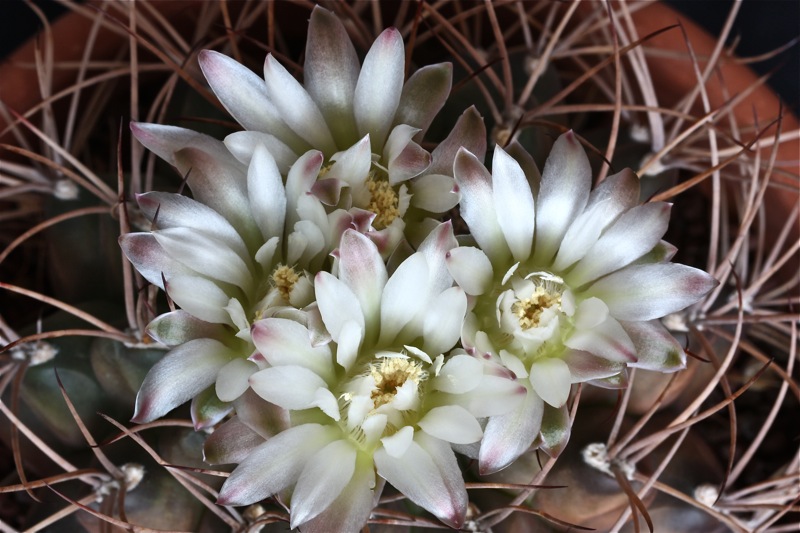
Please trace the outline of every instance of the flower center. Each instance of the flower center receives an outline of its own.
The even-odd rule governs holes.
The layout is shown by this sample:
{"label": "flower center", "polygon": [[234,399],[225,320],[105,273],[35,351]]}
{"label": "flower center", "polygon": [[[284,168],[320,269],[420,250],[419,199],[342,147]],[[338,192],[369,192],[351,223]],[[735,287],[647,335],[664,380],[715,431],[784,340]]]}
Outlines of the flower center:
{"label": "flower center", "polygon": [[279,265],[273,272],[271,276],[271,281],[278,290],[282,297],[288,302],[292,290],[297,282],[300,278],[299,274],[291,267],[284,265]]}
{"label": "flower center", "polygon": [[387,180],[378,178],[371,172],[369,177],[366,182],[367,187],[370,194],[370,200],[367,209],[376,214],[373,225],[378,230],[386,228],[400,215],[399,206],[399,199],[397,194]]}
{"label": "flower center", "polygon": [[399,388],[409,380],[419,384],[427,378],[427,373],[422,368],[421,364],[411,360],[397,357],[384,358],[378,363],[370,365],[370,374],[374,381],[375,387],[371,394],[375,409],[392,401]]}
{"label": "flower center", "polygon": [[512,312],[517,316],[520,326],[523,330],[538,327],[542,313],[547,309],[554,306],[560,308],[561,300],[561,294],[557,292],[551,292],[542,286],[537,286],[532,295],[528,298],[520,299],[512,305]]}

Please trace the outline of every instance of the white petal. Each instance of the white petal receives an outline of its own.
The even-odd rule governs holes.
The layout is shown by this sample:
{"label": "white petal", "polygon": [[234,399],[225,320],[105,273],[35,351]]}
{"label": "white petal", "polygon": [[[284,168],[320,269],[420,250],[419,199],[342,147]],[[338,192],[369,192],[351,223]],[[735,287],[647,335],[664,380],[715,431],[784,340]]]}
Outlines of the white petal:
{"label": "white petal", "polygon": [[341,416],[338,402],[336,398],[330,390],[324,387],[319,387],[314,394],[314,399],[310,406],[318,407],[318,408],[335,421],[339,421]]}
{"label": "white petal", "polygon": [[336,145],[324,119],[316,104],[303,87],[271,54],[267,55],[264,67],[264,76],[267,90],[271,100],[275,105],[283,121],[312,147],[320,150],[327,154],[332,154],[336,152]]}
{"label": "white petal", "polygon": [[403,85],[405,54],[402,38],[398,30],[390,27],[380,34],[365,57],[355,90],[354,107],[356,123],[361,134],[369,133],[374,147],[381,147],[384,143],[399,103]]}
{"label": "white petal", "polygon": [[230,298],[217,284],[205,278],[197,276],[177,276],[167,280],[166,290],[172,300],[187,312],[207,322],[227,324],[231,323],[230,316],[225,310]]}
{"label": "white petal", "polygon": [[523,362],[516,356],[506,350],[500,350],[499,355],[504,366],[514,374],[517,379],[520,379],[528,376],[528,373]]}
{"label": "white petal", "polygon": [[403,456],[413,441],[414,431],[413,426],[405,426],[392,435],[382,438],[381,442],[388,455],[395,458],[399,458]]}
{"label": "white petal", "polygon": [[353,108],[354,95],[360,69],[358,55],[341,21],[329,11],[316,5],[310,17],[304,67],[304,82],[309,94],[317,104],[341,149],[353,142],[357,137]]}
{"label": "white petal", "polygon": [[267,401],[289,410],[300,410],[313,407],[316,399],[316,392],[319,387],[326,387],[325,381],[311,370],[298,366],[280,366],[267,368],[254,373],[250,378],[250,385],[256,393]]}
{"label": "white petal", "polygon": [[451,221],[447,221],[434,227],[416,250],[425,256],[429,269],[428,273],[430,281],[429,288],[431,294],[439,294],[453,285],[453,279],[448,270],[446,261],[448,252],[459,245],[454,235]]}
{"label": "white petal", "polygon": [[159,124],[131,122],[130,126],[133,134],[144,146],[172,165],[177,166],[174,154],[187,147],[194,147],[224,160],[240,170],[245,168],[229,153],[222,142],[215,138],[189,129],[173,126]]}
{"label": "white petal", "polygon": [[314,455],[337,437],[339,432],[330,427],[321,426],[317,424],[304,424],[284,431],[272,437],[254,451],[234,470],[221,489],[218,503],[222,505],[249,505],[281,491],[295,483],[308,462]]}
{"label": "white petal", "polygon": [[375,320],[369,320],[370,317],[378,318],[382,293],[388,277],[385,265],[375,245],[364,235],[353,230],[347,230],[342,236],[339,248],[339,279],[349,287],[359,300],[365,317],[369,317],[366,321],[368,326],[377,325]]}
{"label": "white petal", "polygon": [[120,236],[119,243],[123,252],[140,274],[150,283],[164,290],[164,278],[168,279],[195,274],[193,270],[171,257],[156,240],[152,233],[129,233]]}
{"label": "white petal", "polygon": [[415,253],[403,262],[389,279],[386,284],[381,299],[381,325],[380,338],[382,343],[388,343],[394,341],[401,329],[415,317],[428,299],[427,291],[429,278],[427,261],[421,253]]}
{"label": "white petal", "polygon": [[330,348],[327,344],[323,344],[315,346],[311,344],[311,332],[303,325],[293,320],[282,318],[268,318],[254,323],[251,333],[254,344],[270,364],[274,366],[289,365],[297,365],[306,367],[325,379],[333,376],[333,366]]}
{"label": "white petal", "polygon": [[239,397],[249,386],[248,379],[258,368],[256,364],[245,359],[236,358],[221,368],[219,371],[216,382],[216,393],[218,398],[224,402],[229,402]]}
{"label": "white petal", "polygon": [[446,352],[453,348],[459,339],[464,319],[467,309],[467,296],[460,287],[451,287],[440,294],[429,303],[423,325],[424,351],[436,355]]}
{"label": "white petal", "polygon": [[704,272],[688,266],[676,264],[651,264],[630,266],[608,275],[591,285],[584,293],[588,296],[595,296],[601,299],[608,305],[611,315],[620,320],[641,321],[662,317],[682,309],[696,302],[717,285],[716,280]]}
{"label": "white petal", "polygon": [[535,361],[531,366],[529,377],[532,385],[537,394],[547,403],[555,407],[559,407],[565,404],[569,396],[571,381],[571,375],[568,366],[561,359],[553,358],[544,358]]}
{"label": "white petal", "polygon": [[364,337],[364,327],[355,321],[350,320],[344,323],[339,333],[339,338],[337,342],[337,346],[336,357],[337,363],[347,371],[349,371],[356,360]]}
{"label": "white petal", "polygon": [[483,362],[472,356],[464,354],[458,354],[449,358],[441,368],[438,373],[433,382],[433,387],[438,390],[449,393],[456,394],[461,394],[472,390],[476,388],[483,378]]}
{"label": "white petal", "polygon": [[339,341],[342,329],[347,322],[354,322],[363,331],[365,331],[365,318],[358,299],[351,289],[343,282],[327,272],[319,272],[315,279],[315,288],[319,309],[326,327],[335,341]]}
{"label": "white petal", "polygon": [[633,208],[620,216],[605,232],[567,276],[568,280],[575,288],[613,271],[628,265],[655,247],[660,241],[668,226],[670,203],[654,202]]}
{"label": "white petal", "polygon": [[576,329],[571,336],[564,341],[565,345],[574,349],[583,350],[613,361],[624,362],[632,362],[636,360],[634,344],[617,320],[609,316],[605,321],[591,329],[584,330]]}
{"label": "white petal", "polygon": [[256,146],[261,145],[265,146],[269,152],[274,158],[281,175],[285,175],[298,158],[297,154],[289,147],[276,137],[270,134],[257,131],[239,131],[228,135],[224,140],[225,145],[235,158],[245,165],[249,166]]}
{"label": "white petal", "polygon": [[275,236],[282,237],[287,203],[283,182],[274,158],[264,145],[257,145],[248,172],[248,191],[250,203],[254,217],[264,239],[267,240]]}
{"label": "white petal", "polygon": [[461,195],[460,208],[461,216],[468,226],[472,235],[479,246],[493,262],[503,262],[509,257],[509,251],[504,236],[497,219],[492,188],[492,176],[475,156],[461,148],[455,158],[454,169],[454,177]]}
{"label": "white petal", "polygon": [[579,330],[588,330],[604,322],[608,316],[608,308],[602,300],[592,297],[581,302],[578,306],[573,319],[575,327]]}
{"label": "white petal", "polygon": [[299,147],[304,145],[296,134],[283,122],[277,109],[270,100],[265,82],[250,70],[224,54],[210,50],[202,50],[198,56],[200,66],[212,89],[229,113],[247,130],[254,130],[273,134],[292,147]]}
{"label": "white petal", "polygon": [[501,148],[497,146],[494,152],[492,168],[493,181],[492,181],[494,205],[498,221],[515,261],[525,261],[529,256],[533,242],[535,217],[533,196],[529,185],[520,165]]}
{"label": "white petal", "polygon": [[680,343],[656,320],[646,322],[622,322],[622,326],[633,342],[636,350],[637,361],[629,363],[629,366],[662,372],[673,372],[685,368],[686,364],[686,354]]}
{"label": "white petal", "polygon": [[492,263],[483,251],[473,247],[462,246],[451,250],[447,253],[447,267],[455,281],[468,295],[482,295],[490,288],[493,277]]}
{"label": "white petal", "polygon": [[231,350],[218,341],[210,339],[195,339],[178,346],[166,354],[148,373],[137,395],[133,421],[139,423],[149,422],[164,415],[176,407],[200,393],[215,382],[219,370],[236,355]]}
{"label": "white petal", "polygon": [[457,205],[459,200],[459,195],[455,191],[455,183],[453,177],[440,174],[425,174],[412,182],[411,187],[412,198],[411,199],[411,205],[423,210],[435,213],[445,213]]}
{"label": "white petal", "polygon": [[323,448],[312,457],[302,472],[293,491],[291,501],[291,528],[293,529],[325,510],[339,495],[344,487],[349,483],[355,470],[356,456],[356,450],[351,443],[346,440],[336,440]]}
{"label": "white petal", "polygon": [[557,139],[546,161],[542,176],[536,214],[536,241],[534,255],[538,262],[548,262],[553,258],[568,227],[584,208],[587,202],[591,185],[591,169],[587,156],[571,130]]}
{"label": "white petal", "polygon": [[455,405],[446,405],[431,409],[418,423],[421,429],[433,436],[451,443],[464,444],[475,442],[481,439],[482,433],[480,425],[473,415],[462,407]]}
{"label": "white petal", "polygon": [[613,361],[594,355],[586,351],[574,350],[568,350],[562,357],[562,358],[569,367],[573,383],[580,383],[599,379],[603,379],[618,375],[625,370],[625,363]]}
{"label": "white petal", "polygon": [[484,475],[496,472],[506,467],[515,461],[519,456],[530,448],[540,429],[544,407],[542,400],[535,392],[529,390],[524,400],[517,408],[507,414],[491,417],[485,428],[479,454],[479,463],[480,473]]}
{"label": "white petal", "polygon": [[[384,449],[380,448],[375,451],[374,458],[378,473],[411,500],[432,513],[451,527],[458,528],[463,524],[467,502],[467,496],[462,476],[454,455],[447,444],[419,432],[402,458],[391,457]],[[432,455],[427,449],[434,450]],[[425,449],[420,443],[425,443]]]}
{"label": "white petal", "polygon": [[491,416],[502,415],[516,408],[518,404],[525,397],[526,389],[520,382],[509,378],[485,373],[477,387],[462,395],[464,399],[459,398],[459,403],[477,418],[481,418]]}

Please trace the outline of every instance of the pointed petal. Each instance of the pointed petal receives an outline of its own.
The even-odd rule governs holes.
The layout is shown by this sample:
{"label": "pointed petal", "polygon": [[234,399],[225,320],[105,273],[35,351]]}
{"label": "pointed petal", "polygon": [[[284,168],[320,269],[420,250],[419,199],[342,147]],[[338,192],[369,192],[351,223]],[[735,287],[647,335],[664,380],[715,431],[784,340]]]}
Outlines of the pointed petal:
{"label": "pointed petal", "polygon": [[447,267],[447,253],[459,245],[453,233],[452,223],[449,221],[436,225],[418,247],[418,251],[424,255],[428,266],[428,273],[430,281],[429,288],[430,294],[437,294],[453,286],[453,280]]}
{"label": "pointed petal", "polygon": [[269,98],[267,87],[263,80],[249,69],[224,54],[210,50],[202,50],[197,57],[202,71],[213,91],[227,110],[245,129],[259,131],[272,134],[294,149],[302,148],[307,150],[307,145],[284,123],[276,106]]}
{"label": "pointed petal", "polygon": [[515,261],[523,261],[529,258],[533,242],[535,214],[533,197],[527,180],[519,164],[499,146],[495,148],[492,166],[493,180],[492,185],[495,211],[497,215],[498,221]]}
{"label": "pointed petal", "polygon": [[441,63],[422,67],[412,74],[403,87],[394,124],[407,124],[420,130],[415,139],[420,141],[436,115],[445,103],[452,86],[452,63]]}
{"label": "pointed petal", "polygon": [[475,417],[462,407],[455,405],[446,405],[431,409],[418,423],[419,427],[430,435],[439,439],[456,444],[466,444],[479,441],[482,435],[481,427]]}
{"label": "pointed petal", "polygon": [[356,123],[361,134],[369,133],[373,144],[373,151],[377,151],[384,143],[399,103],[403,85],[405,54],[402,38],[396,28],[388,28],[380,34],[365,57],[355,90],[354,101],[354,108]]}
{"label": "pointed petal", "polygon": [[193,271],[167,254],[158,242],[152,233],[129,233],[119,237],[119,243],[123,252],[139,273],[150,283],[164,289],[163,279],[194,274]]}
{"label": "pointed petal", "polygon": [[569,368],[573,383],[581,383],[598,379],[603,379],[621,374],[625,367],[625,363],[615,361],[611,361],[605,358],[597,356],[587,351],[573,350],[569,350],[561,357]]}
{"label": "pointed petal", "polygon": [[427,301],[429,296],[428,291],[429,280],[427,260],[420,252],[414,254],[401,264],[392,276],[388,279],[381,297],[380,332],[381,343],[389,343],[394,341],[399,333],[419,312]]}
{"label": "pointed petal", "polygon": [[565,404],[569,396],[571,381],[571,375],[568,366],[561,359],[555,358],[545,358],[534,361],[531,367],[529,374],[529,378],[534,389],[539,396],[547,403],[555,407],[559,407]]}
{"label": "pointed petal", "polygon": [[492,263],[483,251],[473,247],[462,246],[449,251],[447,255],[447,268],[457,284],[469,295],[481,295],[490,288],[493,276]]}
{"label": "pointed petal", "polygon": [[328,154],[336,153],[336,145],[320,110],[304,88],[272,55],[268,54],[264,66],[264,77],[268,93],[283,121],[312,147]]}
{"label": "pointed petal", "polygon": [[286,410],[264,400],[250,388],[233,402],[238,419],[263,439],[269,439],[291,427],[290,413]]}
{"label": "pointed petal", "polygon": [[[389,159],[388,171],[390,184],[395,186],[421,174],[430,166],[431,158],[429,152],[413,141],[407,143],[399,154]],[[390,140],[395,131],[405,126],[400,125],[395,128],[390,136]]]}
{"label": "pointed petal", "polygon": [[637,361],[629,363],[629,366],[662,372],[672,372],[686,368],[686,354],[681,345],[666,329],[657,319],[645,322],[633,321],[620,323],[631,339],[636,349]]}
{"label": "pointed petal", "polygon": [[513,411],[506,414],[489,418],[485,428],[479,454],[480,473],[484,475],[496,472],[506,467],[512,463],[523,453],[529,449],[540,430],[544,405],[540,397],[532,390],[527,393],[522,403]]}
{"label": "pointed petal", "polygon": [[348,485],[354,474],[356,463],[356,449],[348,440],[335,440],[317,452],[309,461],[300,475],[292,494],[291,503],[291,528],[293,529],[322,512],[339,496],[346,485]]}
{"label": "pointed petal", "polygon": [[237,417],[233,417],[215,429],[211,435],[205,440],[203,447],[203,460],[210,464],[231,464],[243,462],[256,447],[264,443],[264,439],[243,423]]}
{"label": "pointed petal", "polygon": [[454,192],[455,186],[455,181],[451,176],[439,174],[426,174],[411,182],[411,205],[423,210],[433,213],[445,213],[457,205],[459,200],[459,195]]}
{"label": "pointed petal", "polygon": [[202,321],[183,310],[177,310],[159,316],[149,323],[146,329],[146,333],[158,342],[170,347],[174,347],[193,339],[202,338],[209,338],[221,341],[230,335],[229,331],[222,325]]}
{"label": "pointed petal", "polygon": [[231,324],[231,318],[225,309],[229,302],[230,298],[215,282],[199,276],[176,276],[171,278],[167,278],[166,291],[172,300],[187,312],[203,321],[222,324]]}
{"label": "pointed petal", "polygon": [[522,169],[534,198],[538,197],[541,179],[541,174],[532,156],[522,147],[518,141],[514,140],[503,149],[519,164]]}
{"label": "pointed petal", "polygon": [[130,126],[133,134],[144,146],[172,165],[178,166],[173,154],[187,147],[193,147],[222,159],[240,169],[244,168],[227,150],[222,142],[208,135],[184,128],[168,125],[131,122]]}
{"label": "pointed petal", "polygon": [[380,439],[384,449],[391,457],[398,458],[402,457],[406,452],[413,441],[414,429],[412,426],[404,426],[394,434]]}
{"label": "pointed petal", "polygon": [[254,344],[269,363],[274,366],[291,365],[298,365],[306,368],[325,378],[333,375],[333,368],[330,347],[326,344],[312,347],[309,329],[296,321],[284,318],[268,318],[256,322],[253,326],[251,332]]}
{"label": "pointed petal", "polygon": [[230,402],[234,400],[243,394],[249,385],[248,381],[251,375],[258,370],[258,366],[254,363],[245,359],[237,358],[228,363],[219,370],[216,382],[216,395],[221,401]]}
{"label": "pointed petal", "polygon": [[648,265],[634,265],[610,274],[591,285],[584,293],[588,296],[596,296],[606,303],[612,316],[620,320],[641,321],[655,319],[680,310],[697,302],[719,283],[704,271],[678,264],[650,264]]}
{"label": "pointed petal", "polygon": [[303,533],[355,532],[360,531],[368,520],[377,498],[380,494],[380,489],[374,490],[376,483],[373,461],[364,454],[359,454],[356,460],[356,468],[350,481],[342,490],[336,500],[324,511],[303,525],[302,529]]}
{"label": "pointed petal", "polygon": [[619,362],[634,362],[636,358],[634,345],[618,321],[609,316],[604,322],[590,329],[584,330],[577,329],[564,341],[565,345],[573,349],[586,351],[606,359]]}
{"label": "pointed petal", "polygon": [[368,178],[372,163],[372,157],[370,139],[368,134],[359,140],[359,141],[342,152],[338,153],[335,157],[335,163],[320,181],[335,180],[347,184],[353,189],[363,189]]}
{"label": "pointed petal", "polygon": [[455,157],[454,174],[456,183],[461,194],[460,211],[461,216],[467,224],[475,240],[480,247],[493,262],[502,262],[508,257],[509,253],[501,228],[497,221],[497,215],[492,188],[492,177],[476,157],[462,148]]}
{"label": "pointed petal", "polygon": [[365,322],[365,316],[357,297],[350,288],[343,282],[327,272],[319,272],[315,279],[315,287],[319,309],[323,320],[334,341],[338,342],[342,329],[346,323],[353,322],[363,331],[371,330],[378,326],[374,322],[378,315],[371,315],[367,318],[372,320]]}
{"label": "pointed petal", "polygon": [[458,528],[463,524],[467,505],[467,496],[462,476],[454,454],[446,443],[432,437],[428,437],[422,432],[418,432],[405,455],[400,458],[391,457],[382,447],[375,450],[374,459],[379,474],[411,500],[432,513],[449,526]]}
{"label": "pointed petal", "polygon": [[315,424],[304,424],[279,433],[257,448],[233,471],[222,487],[218,501],[219,505],[249,505],[284,490],[296,482],[307,463],[316,453],[336,438],[338,432],[332,428]]}
{"label": "pointed petal", "polygon": [[591,170],[588,158],[576,138],[573,132],[569,131],[557,139],[546,161],[542,176],[539,195],[537,200],[535,257],[540,262],[550,261],[557,251],[561,241],[570,224],[584,208],[588,200],[591,183]]}
{"label": "pointed petal", "polygon": [[540,434],[541,439],[540,448],[551,457],[558,457],[566,446],[570,436],[571,430],[569,415],[566,405],[556,408],[545,405]]}
{"label": "pointed petal", "polygon": [[235,354],[220,342],[210,339],[196,339],[181,345],[168,352],[148,373],[137,395],[135,411],[132,421],[139,423],[146,423],[164,415],[179,405],[187,401],[214,383],[218,372]]}
{"label": "pointed petal", "polygon": [[428,306],[423,325],[423,333],[424,341],[423,350],[430,354],[436,355],[450,351],[458,342],[467,308],[467,296],[460,287],[451,287],[434,298]]}
{"label": "pointed petal", "polygon": [[244,165],[249,166],[256,146],[261,145],[265,146],[269,152],[274,158],[281,175],[285,175],[298,158],[297,154],[282,141],[273,135],[257,131],[240,131],[227,135],[223,141],[228,150]]}
{"label": "pointed petal", "polygon": [[377,317],[380,309],[381,295],[388,279],[388,274],[383,261],[375,245],[364,235],[353,230],[346,230],[342,236],[339,247],[339,279],[350,288],[358,299],[365,317]]}
{"label": "pointed petal", "polygon": [[341,150],[354,142],[358,137],[353,110],[354,95],[360,69],[358,56],[342,23],[334,14],[317,5],[313,10],[310,18],[304,67],[304,80],[307,91],[317,104]]}
{"label": "pointed petal", "polygon": [[482,118],[474,106],[470,106],[459,118],[446,139],[439,143],[432,153],[432,162],[427,171],[430,174],[440,174],[449,176],[453,175],[454,162],[458,151],[462,148],[475,155],[479,162],[483,162],[486,152],[486,129]]}
{"label": "pointed petal", "polygon": [[583,258],[567,276],[568,280],[577,287],[628,265],[655,247],[667,229],[671,204],[660,202],[654,202],[635,207],[622,214],[602,235],[587,252]]}
{"label": "pointed petal", "polygon": [[258,145],[255,149],[247,174],[249,200],[253,215],[265,241],[273,237],[283,237],[284,225],[287,203],[283,181],[274,158],[264,145]]}
{"label": "pointed petal", "polygon": [[326,388],[326,382],[315,373],[307,368],[299,366],[287,365],[288,366],[269,367],[252,374],[249,379],[250,385],[257,394],[267,401],[289,410],[299,410],[311,408],[315,404],[317,388]]}

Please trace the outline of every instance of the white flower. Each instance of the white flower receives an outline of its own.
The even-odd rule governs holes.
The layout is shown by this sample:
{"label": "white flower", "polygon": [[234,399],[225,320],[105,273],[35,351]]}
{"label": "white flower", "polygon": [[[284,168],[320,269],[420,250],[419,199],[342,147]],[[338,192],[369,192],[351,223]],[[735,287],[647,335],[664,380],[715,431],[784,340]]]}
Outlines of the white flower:
{"label": "white flower", "polygon": [[265,368],[249,377],[253,390],[266,401],[291,411],[291,427],[269,437],[240,463],[221,489],[220,504],[248,504],[290,489],[291,528],[303,525],[303,531],[359,531],[365,524],[381,490],[376,474],[453,528],[463,525],[468,496],[451,444],[467,444],[479,441],[483,432],[477,418],[502,414],[513,408],[525,391],[503,370],[458,350],[451,353],[458,341],[468,301],[464,291],[454,286],[445,266],[445,253],[456,244],[449,224],[442,224],[390,277],[375,245],[360,233],[350,230],[343,235],[339,252],[339,277],[323,272],[316,275],[315,290],[320,313],[333,341],[314,345],[309,329],[296,321],[273,317],[255,323],[252,336],[259,353],[252,358]]}
{"label": "white flower", "polygon": [[489,420],[479,454],[481,472],[489,473],[505,467],[536,442],[551,455],[559,454],[569,434],[566,404],[572,383],[583,382],[616,387],[623,385],[626,365],[671,372],[685,365],[685,352],[656,319],[699,301],[717,283],[708,274],[687,266],[668,263],[674,248],[660,240],[667,228],[670,204],[655,202],[639,205],[639,180],[629,169],[607,179],[592,192],[589,161],[571,131],[557,139],[540,179],[531,157],[514,145],[516,160],[499,147],[495,149],[491,175],[472,154],[462,149],[455,160],[455,178],[462,195],[461,212],[479,248],[465,246],[450,251],[447,262],[454,279],[473,299],[473,306],[465,324],[462,342],[467,351],[499,360],[529,389],[525,402],[514,412]]}
{"label": "white flower", "polygon": [[[134,420],[141,422],[156,419],[191,398],[195,424],[200,428],[217,422],[231,407],[226,404],[240,395],[247,387],[247,379],[258,367],[245,359],[253,353],[249,327],[256,318],[278,315],[308,320],[298,309],[314,308],[313,275],[323,267],[343,231],[354,224],[352,217],[340,209],[328,215],[315,197],[287,191],[303,190],[310,174],[312,182],[321,165],[322,155],[311,153],[291,166],[286,186],[268,149],[259,145],[247,167],[231,156],[222,143],[197,132],[168,126],[133,124],[132,129],[139,140],[184,173],[195,199],[172,193],[150,192],[136,197],[141,212],[152,225],[152,231],[126,234],[120,238],[121,247],[138,271],[151,283],[165,290],[181,310],[158,317],[149,327],[150,335],[173,349],[149,372],[138,396]],[[209,405],[225,402],[210,414]]]}
{"label": "white flower", "polygon": [[228,111],[246,130],[228,135],[224,142],[239,160],[247,165],[255,145],[264,144],[273,153],[283,173],[300,154],[319,149],[324,155],[325,164],[312,191],[328,206],[373,213],[370,235],[386,258],[403,238],[408,219],[416,223],[409,230],[419,242],[429,224],[419,224],[427,213],[443,213],[457,205],[458,195],[453,191],[452,164],[456,149],[463,145],[482,156],[485,151],[485,128],[473,107],[463,115],[442,147],[430,155],[418,143],[449,95],[452,81],[452,66],[447,62],[417,69],[404,84],[405,51],[399,31],[391,27],[380,34],[368,52],[362,65],[342,23],[330,12],[318,6],[311,13],[303,73],[306,84],[300,84],[270,53],[265,60],[263,79],[228,56],[208,49],[199,54],[200,65],[212,89]]}

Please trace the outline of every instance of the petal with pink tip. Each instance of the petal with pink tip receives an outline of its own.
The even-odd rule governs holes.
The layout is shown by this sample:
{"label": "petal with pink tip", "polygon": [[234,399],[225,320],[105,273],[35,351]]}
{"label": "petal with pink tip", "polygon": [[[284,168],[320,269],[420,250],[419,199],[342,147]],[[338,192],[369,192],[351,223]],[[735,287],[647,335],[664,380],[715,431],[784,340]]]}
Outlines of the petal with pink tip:
{"label": "petal with pink tip", "polygon": [[163,279],[195,274],[192,270],[170,256],[160,245],[152,233],[130,233],[120,236],[119,243],[123,252],[140,274],[150,283],[164,289]]}
{"label": "petal with pink tip", "polygon": [[411,500],[435,515],[446,524],[457,529],[463,524],[467,505],[467,496],[462,475],[454,454],[446,442],[427,436],[422,432],[417,432],[413,441],[402,458],[391,457],[382,447],[375,451],[374,458],[378,474],[385,479]]}
{"label": "petal with pink tip", "polygon": [[144,146],[172,165],[178,166],[173,154],[187,147],[193,147],[223,160],[234,168],[243,169],[243,165],[229,153],[224,144],[216,138],[189,129],[168,125],[131,122],[130,127],[133,134]]}
{"label": "petal with pink tip", "polygon": [[339,247],[339,279],[351,289],[358,299],[365,317],[377,317],[379,313],[382,291],[389,277],[384,263],[374,244],[364,235],[353,230],[346,230],[342,236]]}
{"label": "petal with pink tip", "polygon": [[358,137],[353,110],[354,95],[360,69],[358,56],[345,28],[337,16],[317,5],[312,12],[309,24],[304,67],[304,80],[306,89],[319,108],[339,145],[338,149],[343,149],[353,143]]}
{"label": "petal with pink tip", "polygon": [[394,28],[388,28],[380,34],[365,57],[355,90],[354,99],[354,110],[357,127],[361,135],[369,133],[373,144],[373,152],[383,146],[399,103],[403,85],[405,57],[405,53],[402,38],[398,30]]}
{"label": "petal with pink tip", "polygon": [[588,296],[595,296],[601,299],[608,305],[611,315],[620,320],[641,321],[659,318],[680,310],[697,302],[719,283],[705,272],[688,266],[677,264],[649,264],[630,266],[602,278],[589,287],[584,293]]}
{"label": "petal with pink tip", "polygon": [[542,176],[539,194],[536,207],[536,237],[534,255],[538,262],[548,262],[555,256],[562,239],[571,223],[585,207],[588,200],[591,184],[591,170],[588,158],[571,129],[557,139],[546,161]]}
{"label": "petal with pink tip", "polygon": [[529,449],[540,430],[544,405],[540,397],[532,390],[527,393],[522,403],[514,410],[506,414],[491,417],[486,425],[479,453],[479,468],[482,475],[493,473],[499,471],[512,463],[523,453]]}
{"label": "petal with pink tip", "polygon": [[514,258],[517,261],[524,261],[529,257],[533,243],[535,215],[533,197],[527,180],[519,164],[499,146],[495,148],[492,166],[492,182],[494,206],[498,222]]}
{"label": "petal with pink tip", "polygon": [[309,149],[307,144],[283,122],[279,111],[274,103],[270,100],[267,87],[263,80],[249,69],[224,54],[210,50],[202,50],[197,57],[202,71],[213,91],[227,110],[245,129],[273,134],[296,151]]}
{"label": "petal with pink tip", "polygon": [[313,148],[320,150],[327,154],[332,154],[336,152],[336,145],[323,116],[316,104],[305,89],[272,55],[268,53],[264,66],[264,78],[270,99],[274,104],[284,122]]}
{"label": "petal with pink tip", "polygon": [[576,287],[594,280],[608,273],[628,265],[652,249],[659,243],[667,228],[671,205],[663,202],[654,202],[635,207],[621,215],[602,235],[587,252],[584,257],[565,278]]}
{"label": "petal with pink tip", "polygon": [[258,145],[255,149],[250,165],[247,176],[249,200],[253,215],[264,239],[268,240],[274,236],[283,237],[283,233],[287,202],[282,178],[274,158],[264,145]]}
{"label": "petal with pink tip", "polygon": [[320,450],[312,456],[300,475],[292,494],[291,503],[291,522],[290,527],[293,529],[316,516],[327,508],[341,493],[351,480],[355,471],[357,451],[353,444],[347,440],[335,440]]}
{"label": "petal with pink tip", "polygon": [[605,358],[597,356],[587,351],[573,350],[568,350],[561,358],[569,367],[573,383],[581,383],[598,379],[603,379],[617,375],[625,369],[625,363],[615,361],[611,361]]}
{"label": "petal with pink tip", "polygon": [[304,424],[284,431],[273,437],[257,448],[232,472],[221,489],[217,504],[223,505],[249,505],[284,490],[295,483],[308,462],[316,453],[338,437],[340,433],[333,428],[316,424]]}
{"label": "petal with pink tip", "polygon": [[234,157],[244,165],[249,166],[256,146],[261,145],[265,146],[274,158],[281,174],[285,175],[298,158],[296,153],[278,138],[270,134],[262,132],[246,130],[232,133],[225,137],[224,144]]}
{"label": "petal with pink tip", "polygon": [[256,347],[270,364],[274,366],[295,365],[302,366],[327,379],[333,375],[333,367],[330,348],[327,344],[313,346],[310,339],[310,332],[306,327],[296,321],[284,318],[269,318],[255,322],[251,330],[252,339]]}
{"label": "petal with pink tip", "polygon": [[439,143],[432,153],[432,163],[426,172],[433,174],[453,175],[453,168],[455,159],[458,152],[462,147],[469,152],[475,155],[479,162],[483,162],[486,152],[486,129],[482,118],[474,106],[470,106],[459,118],[453,128],[445,139]]}
{"label": "petal with pink tip", "polygon": [[471,233],[478,244],[494,264],[505,261],[510,254],[502,231],[498,222],[492,188],[492,176],[474,155],[461,148],[455,158],[454,171],[455,180],[461,195],[460,214],[469,227]]}
{"label": "petal with pink tip", "polygon": [[181,345],[168,352],[148,373],[137,395],[135,411],[132,421],[139,423],[145,423],[157,419],[201,392],[215,382],[219,370],[236,355],[220,342],[210,339],[195,339]]}

